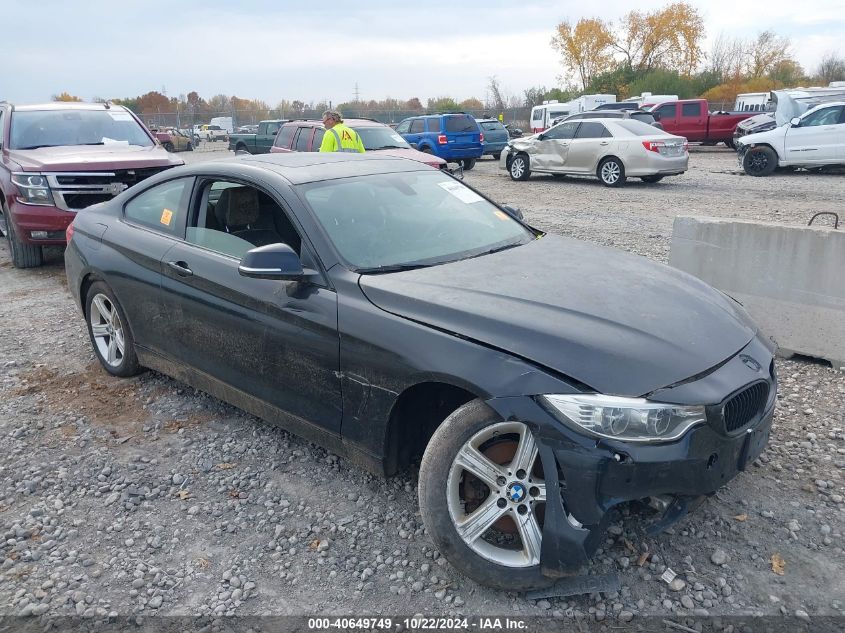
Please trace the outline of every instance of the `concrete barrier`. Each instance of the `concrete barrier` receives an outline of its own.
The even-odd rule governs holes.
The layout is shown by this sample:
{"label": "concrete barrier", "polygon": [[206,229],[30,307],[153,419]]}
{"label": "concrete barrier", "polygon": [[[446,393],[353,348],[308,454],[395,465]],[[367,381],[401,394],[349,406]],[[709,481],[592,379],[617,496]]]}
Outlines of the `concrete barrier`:
{"label": "concrete barrier", "polygon": [[778,343],[781,355],[788,357],[797,353],[827,360],[836,368],[845,371],[845,230],[818,226],[796,226],[715,218],[678,216],[674,222],[670,258],[670,265],[696,276],[740,301],[763,331]]}

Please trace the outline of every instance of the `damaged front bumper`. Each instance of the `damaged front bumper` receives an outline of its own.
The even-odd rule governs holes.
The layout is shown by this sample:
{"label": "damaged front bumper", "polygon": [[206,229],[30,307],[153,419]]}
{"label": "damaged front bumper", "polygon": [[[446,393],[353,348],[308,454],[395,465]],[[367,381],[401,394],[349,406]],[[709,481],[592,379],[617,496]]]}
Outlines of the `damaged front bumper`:
{"label": "damaged front bumper", "polygon": [[[546,503],[541,554],[541,572],[550,577],[562,576],[588,561],[603,540],[613,507],[625,502],[650,498],[658,500],[663,512],[652,527],[660,532],[695,508],[706,495],[711,495],[754,461],[764,449],[769,437],[776,400],[776,382],[771,353],[759,339],[755,339],[741,352],[703,378],[651,394],[657,400],[675,402],[673,395],[691,404],[698,395],[710,399],[715,392],[723,397],[704,401],[717,403],[707,407],[707,422],[694,427],[678,440],[659,444],[637,444],[589,436],[577,432],[564,425],[535,399],[526,397],[496,398],[487,402],[506,420],[519,420],[529,425],[534,432],[546,477]],[[724,413],[725,404],[751,384],[768,384],[768,396],[763,407],[741,427],[727,432]]]}

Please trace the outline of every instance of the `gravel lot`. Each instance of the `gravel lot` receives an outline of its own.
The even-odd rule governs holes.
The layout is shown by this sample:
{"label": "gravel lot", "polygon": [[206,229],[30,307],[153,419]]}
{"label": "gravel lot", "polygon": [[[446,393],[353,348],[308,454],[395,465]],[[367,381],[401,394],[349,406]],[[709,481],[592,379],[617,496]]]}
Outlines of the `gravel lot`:
{"label": "gravel lot", "polygon": [[[375,478],[318,447],[157,373],[126,380],[112,379],[96,364],[81,318],[66,289],[61,252],[52,249],[42,270],[13,270],[5,240],[0,247],[0,463],[0,615],[269,614],[494,614],[641,622],[649,614],[681,623],[687,615],[766,615],[810,618],[845,614],[845,491],[845,376],[815,361],[778,361],[780,400],[769,448],[756,463],[668,533],[648,538],[635,515],[621,514],[586,574],[619,572],[621,592],[536,601],[480,587],[451,569],[430,544],[417,511],[415,471],[387,480]],[[815,211],[843,211],[845,177],[799,173],[756,179],[737,174],[734,153],[714,147],[694,150],[689,173],[651,186],[635,180],[622,189],[607,189],[593,179],[536,177],[525,183],[513,182],[488,158],[466,175],[466,181],[499,201],[521,207],[528,221],[543,229],[618,247],[665,263],[675,214],[699,214],[804,224]],[[190,162],[228,155],[223,150],[182,154]],[[680,576],[671,587],[658,578],[668,566]]]}

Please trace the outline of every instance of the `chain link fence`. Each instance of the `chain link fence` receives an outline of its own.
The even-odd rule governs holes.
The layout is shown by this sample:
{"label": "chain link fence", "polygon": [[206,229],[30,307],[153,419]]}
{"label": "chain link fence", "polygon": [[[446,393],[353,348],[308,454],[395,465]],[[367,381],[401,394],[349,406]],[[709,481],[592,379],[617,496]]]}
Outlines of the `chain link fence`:
{"label": "chain link fence", "polygon": [[[273,109],[261,112],[251,111],[229,111],[198,114],[189,112],[147,113],[138,116],[148,127],[190,129],[195,125],[208,124],[214,117],[231,117],[234,130],[241,126],[257,124],[260,120],[277,119],[320,119],[323,110],[310,109],[294,111],[295,110]],[[427,110],[391,109],[375,109],[363,108],[359,109],[343,108],[342,115],[347,118],[369,118],[387,124],[395,124],[409,117],[435,113]],[[530,114],[530,108],[508,108],[501,112],[504,123],[526,128]],[[488,108],[488,110],[468,110],[467,113],[477,118],[487,117],[497,118],[500,113]]]}

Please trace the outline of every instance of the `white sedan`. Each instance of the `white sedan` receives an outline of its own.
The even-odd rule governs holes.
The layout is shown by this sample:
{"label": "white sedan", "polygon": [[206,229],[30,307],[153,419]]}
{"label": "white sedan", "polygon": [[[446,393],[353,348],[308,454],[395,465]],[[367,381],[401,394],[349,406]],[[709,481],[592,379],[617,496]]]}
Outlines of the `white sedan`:
{"label": "white sedan", "polygon": [[539,134],[511,141],[500,157],[500,168],[507,170],[513,180],[527,180],[532,172],[562,175],[595,175],[604,185],[613,187],[623,185],[628,177],[639,177],[645,182],[656,183],[666,176],[682,174],[687,170],[689,157],[687,139],[664,132],[650,125],[635,120],[586,119],[561,123]]}

